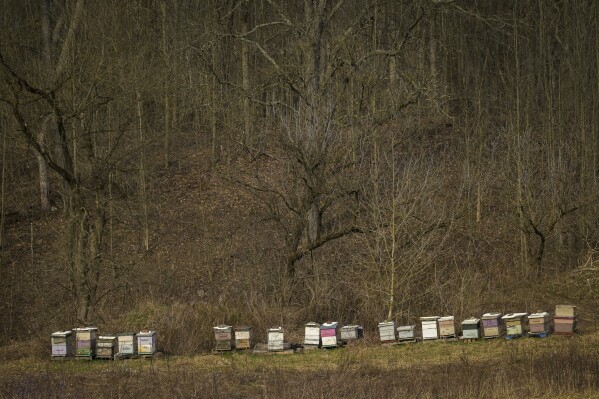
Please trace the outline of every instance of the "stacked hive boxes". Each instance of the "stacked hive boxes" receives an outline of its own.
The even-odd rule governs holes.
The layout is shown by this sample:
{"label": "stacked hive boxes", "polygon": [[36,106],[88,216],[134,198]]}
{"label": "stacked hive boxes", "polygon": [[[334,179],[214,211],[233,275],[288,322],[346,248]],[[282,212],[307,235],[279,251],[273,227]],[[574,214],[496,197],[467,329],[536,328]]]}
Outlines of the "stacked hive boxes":
{"label": "stacked hive boxes", "polygon": [[216,344],[215,349],[217,351],[228,351],[232,350],[233,346],[233,335],[232,331],[233,331],[231,326],[223,325],[217,325],[219,326],[213,327]]}
{"label": "stacked hive boxes", "polygon": [[439,327],[439,334],[441,338],[451,338],[456,336],[454,316],[445,316],[438,319]]}
{"label": "stacked hive boxes", "polygon": [[462,339],[477,339],[481,338],[481,323],[479,318],[471,318],[467,319],[462,322]]}
{"label": "stacked hive boxes", "polygon": [[528,317],[530,334],[534,335],[539,334],[546,334],[550,332],[550,318],[549,313],[545,312],[534,313],[529,315]]}
{"label": "stacked hive boxes", "polygon": [[115,336],[99,336],[97,340],[97,346],[96,357],[102,359],[114,359],[117,337]]}
{"label": "stacked hive boxes", "polygon": [[234,328],[235,340],[235,349],[251,349],[252,330],[251,326],[238,326]]}
{"label": "stacked hive boxes", "polygon": [[123,358],[130,358],[136,356],[137,352],[137,342],[136,333],[130,332],[132,333],[121,333],[117,334],[118,352],[118,357]]}
{"label": "stacked hive boxes", "polygon": [[427,317],[419,317],[422,325],[422,336],[423,340],[434,340],[439,338],[439,326],[438,322],[440,318],[439,316],[431,316]]}
{"label": "stacked hive boxes", "polygon": [[363,338],[363,327],[358,325],[347,325],[342,327],[341,328],[341,341],[344,342],[348,342],[359,339]]}
{"label": "stacked hive boxes", "polygon": [[86,327],[82,328],[74,328],[73,331],[75,334],[75,357],[83,359],[93,359],[95,356],[96,344],[97,332],[97,328],[93,327]]}
{"label": "stacked hive boxes", "polygon": [[144,330],[137,333],[137,342],[138,352],[139,356],[146,357],[152,357],[156,352],[156,332],[154,331]]}
{"label": "stacked hive boxes", "polygon": [[73,335],[71,331],[59,331],[51,334],[51,357],[54,359],[59,359],[69,357],[71,357],[73,353]]}
{"label": "stacked hive boxes", "polygon": [[320,328],[320,332],[322,345],[323,348],[335,348],[339,345],[340,341],[339,332],[339,322],[331,322],[329,323],[323,323]]}
{"label": "stacked hive boxes", "polygon": [[415,340],[415,325],[411,325],[407,326],[401,326],[397,327],[397,333],[398,339],[400,342],[405,341],[411,341]]}
{"label": "stacked hive boxes", "polygon": [[482,317],[483,330],[483,334],[485,338],[494,338],[501,337],[505,332],[505,324],[501,313],[485,313]]}
{"label": "stacked hive boxes", "polygon": [[267,333],[268,341],[268,351],[284,351],[284,332],[283,327],[274,327],[269,329]]}
{"label": "stacked hive boxes", "polygon": [[309,349],[314,349],[320,347],[320,324],[315,322],[310,322],[305,325],[305,329],[304,348]]}
{"label": "stacked hive boxes", "polygon": [[557,305],[555,314],[554,323],[554,330],[555,334],[560,335],[573,335],[576,331],[576,306],[570,305]]}
{"label": "stacked hive boxes", "polygon": [[508,338],[518,337],[526,333],[527,333],[527,324],[526,320],[527,316],[527,313],[511,313],[503,316],[502,318],[505,322],[506,326],[506,333]]}
{"label": "stacked hive boxes", "polygon": [[380,341],[383,343],[390,343],[396,341],[395,330],[395,321],[386,321],[384,322],[380,322],[378,325]]}

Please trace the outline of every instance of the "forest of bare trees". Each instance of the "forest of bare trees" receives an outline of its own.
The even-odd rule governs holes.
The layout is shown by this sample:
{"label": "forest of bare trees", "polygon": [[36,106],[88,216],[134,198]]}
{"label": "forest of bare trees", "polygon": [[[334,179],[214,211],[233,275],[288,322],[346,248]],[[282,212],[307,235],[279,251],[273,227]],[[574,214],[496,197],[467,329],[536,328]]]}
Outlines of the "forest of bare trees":
{"label": "forest of bare trees", "polygon": [[[373,326],[384,318],[410,321],[426,311],[467,316],[485,310],[534,310],[560,300],[594,303],[599,285],[596,252],[599,234],[599,2],[591,0],[296,0],[5,0],[0,3],[0,134],[1,194],[0,203],[0,343],[47,335],[51,330],[86,323],[110,329],[158,328],[166,350],[176,353],[208,349],[211,326],[222,321],[251,323],[258,333],[275,324],[298,325],[309,320],[337,320]],[[181,337],[187,327],[201,332],[193,339]]]}

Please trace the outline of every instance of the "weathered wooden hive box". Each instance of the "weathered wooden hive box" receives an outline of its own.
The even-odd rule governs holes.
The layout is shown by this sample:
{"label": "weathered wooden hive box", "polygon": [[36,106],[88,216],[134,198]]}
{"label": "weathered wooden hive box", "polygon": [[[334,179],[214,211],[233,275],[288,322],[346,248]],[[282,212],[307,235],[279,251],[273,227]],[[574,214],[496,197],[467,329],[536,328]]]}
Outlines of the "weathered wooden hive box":
{"label": "weathered wooden hive box", "polygon": [[455,321],[454,316],[443,316],[445,317],[440,317],[438,321],[439,325],[439,334],[440,338],[451,338],[456,336]]}
{"label": "weathered wooden hive box", "polygon": [[406,326],[401,326],[397,327],[397,336],[399,341],[411,341],[415,340],[415,325],[410,325]]}
{"label": "weathered wooden hive box", "polygon": [[482,337],[481,330],[481,320],[477,318],[472,317],[467,319],[462,322],[462,339],[478,339]]}
{"label": "weathered wooden hive box", "polygon": [[386,321],[378,323],[380,341],[383,343],[390,343],[396,341],[396,329],[394,321]]}
{"label": "weathered wooden hive box", "polygon": [[439,338],[439,326],[438,322],[440,318],[439,316],[429,316],[425,317],[420,317],[422,328],[422,340],[434,340]]}
{"label": "weathered wooden hive box", "polygon": [[556,305],[556,308],[554,320],[554,333],[558,335],[573,335],[576,331],[576,306],[570,305]]}
{"label": "weathered wooden hive box", "polygon": [[363,338],[363,327],[358,325],[347,325],[340,328],[341,333],[341,338],[342,342],[349,342]]}
{"label": "weathered wooden hive box", "polygon": [[235,340],[235,348],[242,350],[247,349],[251,349],[252,331],[252,326],[237,326],[234,328]]}
{"label": "weathered wooden hive box", "polygon": [[503,316],[502,318],[505,322],[506,326],[506,333],[508,337],[515,336],[520,336],[527,333],[527,313],[510,313]]}
{"label": "weathered wooden hive box", "polygon": [[117,342],[117,336],[104,336],[102,335],[97,338],[97,343],[96,358],[103,359],[114,359],[116,354]]}
{"label": "weathered wooden hive box", "polygon": [[85,327],[83,328],[74,328],[73,331],[75,335],[75,357],[83,359],[91,359],[95,358],[96,350],[97,328],[93,327]]}
{"label": "weathered wooden hive box", "polygon": [[268,351],[282,351],[285,349],[284,342],[284,331],[283,327],[274,327],[267,330],[268,347]]}
{"label": "weathered wooden hive box", "polygon": [[528,320],[530,333],[537,334],[550,332],[550,320],[551,322],[550,316],[548,312],[539,312],[537,313],[533,313],[528,316]]}
{"label": "weathered wooden hive box", "polygon": [[152,357],[156,352],[156,343],[157,333],[154,331],[145,330],[137,333],[137,341],[138,355],[144,357]]}
{"label": "weathered wooden hive box", "polygon": [[340,345],[340,339],[339,322],[328,322],[322,324],[320,328],[321,342],[323,348],[335,348]]}
{"label": "weathered wooden hive box", "polygon": [[228,351],[232,350],[234,345],[233,342],[233,330],[232,326],[222,325],[217,326],[213,327],[214,335],[216,343],[215,348],[216,351]]}
{"label": "weathered wooden hive box", "polygon": [[136,333],[132,332],[127,333],[121,333],[117,334],[117,339],[118,351],[117,356],[121,358],[128,358],[133,357],[137,355],[137,340]]}
{"label": "weathered wooden hive box", "polygon": [[320,347],[321,340],[320,339],[320,324],[315,322],[310,322],[305,325],[304,348],[308,349],[312,349]]}
{"label": "weathered wooden hive box", "polygon": [[51,357],[54,359],[58,359],[65,358],[73,356],[73,333],[70,331],[59,331],[51,334]]}
{"label": "weathered wooden hive box", "polygon": [[500,337],[505,334],[505,324],[502,318],[502,314],[497,312],[492,312],[483,314],[482,319],[483,331],[484,337],[489,338],[495,338]]}

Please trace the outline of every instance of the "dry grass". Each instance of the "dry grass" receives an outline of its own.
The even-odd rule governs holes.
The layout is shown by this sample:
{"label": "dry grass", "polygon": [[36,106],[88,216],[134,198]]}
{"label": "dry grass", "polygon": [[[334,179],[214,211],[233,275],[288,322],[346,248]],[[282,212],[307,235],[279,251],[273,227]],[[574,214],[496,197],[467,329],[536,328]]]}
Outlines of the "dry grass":
{"label": "dry grass", "polygon": [[0,396],[36,398],[47,397],[81,397],[83,390],[88,397],[199,397],[206,398],[235,397],[287,398],[310,397],[377,397],[466,398],[481,397],[492,398],[531,397],[599,397],[599,334],[575,338],[553,337],[546,339],[499,340],[470,343],[433,343],[386,347],[358,345],[338,350],[323,350],[291,355],[254,355],[250,353],[236,353],[214,355],[167,357],[155,360],[99,361],[40,361],[33,358],[1,362],[0,367]]}

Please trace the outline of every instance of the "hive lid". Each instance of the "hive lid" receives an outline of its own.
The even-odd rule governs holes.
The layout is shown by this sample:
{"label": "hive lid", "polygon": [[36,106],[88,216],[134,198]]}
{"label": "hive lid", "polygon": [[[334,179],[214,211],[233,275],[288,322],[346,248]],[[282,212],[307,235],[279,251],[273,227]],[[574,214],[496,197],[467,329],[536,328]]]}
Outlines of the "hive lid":
{"label": "hive lid", "polygon": [[423,321],[436,321],[440,319],[442,317],[438,316],[428,316],[424,317],[420,317],[420,320]]}
{"label": "hive lid", "polygon": [[306,327],[316,327],[320,328],[320,324],[316,322],[310,321],[312,322],[308,322],[305,326]]}
{"label": "hive lid", "polygon": [[99,336],[98,339],[101,340],[115,340],[116,338],[116,336]]}
{"label": "hive lid", "polygon": [[508,313],[501,318],[504,319],[512,319],[521,318],[528,315],[526,314],[528,313]]}
{"label": "hive lid", "polygon": [[269,329],[268,328],[268,332],[284,332],[283,327],[273,327]]}
{"label": "hive lid", "polygon": [[137,336],[151,336],[156,335],[156,331],[152,331],[149,330],[145,331],[141,331],[137,333]]}
{"label": "hive lid", "polygon": [[361,326],[352,324],[353,325],[346,325],[342,327],[341,328],[345,330],[350,330],[363,328]]}
{"label": "hive lid", "polygon": [[469,318],[463,321],[462,324],[478,324],[480,323],[480,319],[472,317],[473,318]]}
{"label": "hive lid", "polygon": [[93,331],[93,330],[97,331],[99,329],[96,327],[82,327],[78,328],[73,328],[72,331],[78,332],[82,332]]}
{"label": "hive lid", "polygon": [[68,330],[64,331],[58,331],[51,334],[52,337],[66,337],[71,335],[72,333],[72,331]]}
{"label": "hive lid", "polygon": [[222,325],[223,324],[213,327],[214,330],[223,330],[221,331],[229,330],[229,332],[232,328],[232,326]]}
{"label": "hive lid", "polygon": [[338,322],[330,322],[326,323],[323,323],[320,328],[323,329],[330,329],[337,328],[339,324]]}
{"label": "hive lid", "polygon": [[382,321],[384,322],[379,322],[378,325],[379,327],[394,326],[395,324],[395,322],[393,321]]}
{"label": "hive lid", "polygon": [[452,321],[454,320],[454,316],[443,316],[445,317],[441,317],[437,320],[442,321]]}
{"label": "hive lid", "polygon": [[498,318],[502,316],[502,313],[496,312],[489,312],[491,313],[486,313],[482,315],[483,319],[494,319]]}
{"label": "hive lid", "polygon": [[550,316],[548,312],[537,312],[539,313],[534,313],[529,315],[528,318],[542,318]]}

